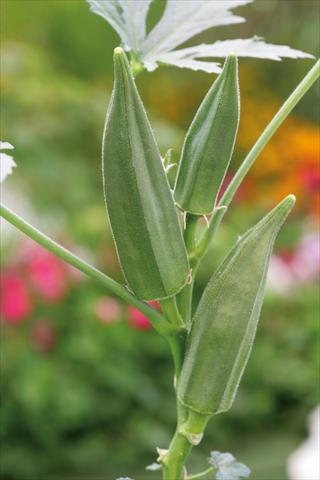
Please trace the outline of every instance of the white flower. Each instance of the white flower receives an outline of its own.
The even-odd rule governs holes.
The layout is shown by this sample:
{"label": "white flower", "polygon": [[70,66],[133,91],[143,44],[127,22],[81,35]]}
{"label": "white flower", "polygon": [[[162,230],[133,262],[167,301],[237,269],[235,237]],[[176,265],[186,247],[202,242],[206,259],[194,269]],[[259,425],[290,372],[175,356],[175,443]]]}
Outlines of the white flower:
{"label": "white flower", "polygon": [[317,280],[320,270],[320,237],[318,233],[313,232],[309,232],[304,234],[297,247],[289,259],[285,260],[275,254],[271,256],[268,274],[267,283],[269,289],[279,294],[287,294],[292,288],[305,283]]}
{"label": "white flower", "polygon": [[319,453],[320,439],[320,406],[317,406],[311,413],[308,419],[309,432],[309,436],[290,456],[287,463],[287,469],[290,480],[319,480],[320,476],[320,457]]}
{"label": "white flower", "polygon": [[[0,152],[0,182],[4,182],[3,181],[8,175],[12,173],[13,168],[17,166],[12,156],[8,155],[5,153]],[[8,142],[4,142],[0,141],[0,150],[7,150],[15,148]]]}
{"label": "white flower", "polygon": [[281,295],[284,295],[290,291],[295,285],[296,281],[292,272],[290,265],[286,262],[278,255],[271,255],[267,279],[267,285],[268,289]]}

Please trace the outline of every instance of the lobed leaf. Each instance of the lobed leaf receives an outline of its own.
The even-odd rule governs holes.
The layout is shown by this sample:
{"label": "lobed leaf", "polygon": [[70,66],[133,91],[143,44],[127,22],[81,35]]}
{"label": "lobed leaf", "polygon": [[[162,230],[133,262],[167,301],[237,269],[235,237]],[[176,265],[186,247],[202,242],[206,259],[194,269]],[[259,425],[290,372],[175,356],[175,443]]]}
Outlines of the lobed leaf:
{"label": "lobed leaf", "polygon": [[212,27],[223,25],[240,23],[246,20],[242,17],[234,15],[230,10],[235,7],[251,3],[252,0],[228,0],[230,1],[218,0],[212,2],[205,0],[167,0],[166,7],[162,17],[144,41],[142,55],[143,62],[148,70],[154,70],[157,66],[160,56],[172,50],[197,34]]}
{"label": "lobed leaf", "polygon": [[246,21],[243,17],[235,15],[231,9],[251,3],[255,0],[167,0],[163,15],[148,35],[146,35],[146,20],[151,0],[87,0],[91,6],[91,10],[101,16],[112,25],[121,37],[125,49],[134,52],[138,59],[148,71],[153,71],[162,63],[195,70],[200,70],[210,73],[219,73],[221,69],[219,63],[200,59],[205,58],[214,58],[225,57],[234,52],[239,57],[251,57],[278,60],[284,57],[289,58],[313,58],[313,56],[298,50],[292,49],[288,46],[268,44],[258,37],[242,39],[219,41],[212,44],[202,44],[177,50],[177,47],[198,34],[212,27],[235,24]]}
{"label": "lobed leaf", "polygon": [[[198,51],[201,50],[201,55],[197,54],[198,58],[205,57],[226,57],[231,51],[238,57],[249,57],[274,60],[279,62],[283,57],[296,59],[299,58],[314,58],[313,55],[308,54],[284,45],[279,45],[266,43],[261,37],[255,36],[255,37],[244,39],[239,39],[219,41],[212,44],[203,44],[196,47]],[[181,51],[187,51],[190,53],[194,47],[190,47],[192,48],[180,50]]]}
{"label": "lobed leaf", "polygon": [[201,70],[210,73],[220,73],[221,69],[220,64],[212,61],[201,61],[200,58],[210,58],[225,57],[232,53],[239,57],[248,57],[281,61],[281,58],[314,58],[313,55],[308,54],[284,45],[279,45],[269,44],[259,37],[252,38],[218,41],[212,44],[203,44],[162,54],[158,56],[158,61],[163,63],[185,68],[189,68],[195,70]]}
{"label": "lobed leaf", "polygon": [[122,41],[125,50],[133,50],[136,52],[140,52],[142,43],[144,42],[146,34],[146,20],[150,5],[153,0],[87,0],[90,6],[91,11],[105,19],[114,29],[119,35]]}

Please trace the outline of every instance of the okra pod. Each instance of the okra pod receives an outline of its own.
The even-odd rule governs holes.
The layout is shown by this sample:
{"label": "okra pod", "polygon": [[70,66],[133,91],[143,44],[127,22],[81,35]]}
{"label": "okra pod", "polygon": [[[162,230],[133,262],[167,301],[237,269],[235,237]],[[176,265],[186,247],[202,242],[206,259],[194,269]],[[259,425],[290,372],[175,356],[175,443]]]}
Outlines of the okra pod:
{"label": "okra pod", "polygon": [[114,55],[115,82],[106,118],[103,143],[103,174],[105,199],[111,227],[121,267],[129,288],[140,298],[144,300],[160,299],[173,296],[185,285],[189,272],[187,255],[171,191],[167,179],[159,151],[125,54],[121,48],[116,48]]}
{"label": "okra pod", "polygon": [[240,106],[237,67],[237,58],[231,54],[226,60],[223,70],[210,89],[199,108],[187,133],[183,147],[177,175],[174,193],[175,199],[180,208],[191,213],[201,215],[209,214],[213,211],[219,191],[230,162],[238,129]]}
{"label": "okra pod", "polygon": [[274,242],[279,230],[295,203],[295,197],[291,195],[286,198],[239,240],[208,283],[194,317],[186,354],[178,386],[178,397],[182,404],[200,414],[211,415],[228,410],[231,406],[250,354],[256,331],[263,299],[269,262]]}

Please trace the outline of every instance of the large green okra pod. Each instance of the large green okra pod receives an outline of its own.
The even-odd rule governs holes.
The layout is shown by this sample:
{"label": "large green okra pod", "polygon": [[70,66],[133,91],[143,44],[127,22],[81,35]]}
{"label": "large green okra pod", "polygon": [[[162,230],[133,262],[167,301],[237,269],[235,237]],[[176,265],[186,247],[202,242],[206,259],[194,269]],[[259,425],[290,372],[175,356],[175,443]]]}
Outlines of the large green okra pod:
{"label": "large green okra pod", "polygon": [[114,55],[114,63],[115,81],[106,119],[103,143],[103,174],[106,205],[121,267],[129,287],[141,299],[148,300],[165,298],[174,295],[185,285],[189,272],[189,268],[186,251],[173,199],[160,156],[147,116],[135,84],[126,55],[121,48],[116,48]]}
{"label": "large green okra pod", "polygon": [[213,210],[218,193],[230,162],[235,142],[238,127],[240,106],[237,70],[237,58],[231,54],[226,60],[223,71],[213,84],[200,106],[187,133],[182,152],[174,192],[175,200],[180,207],[188,212],[196,214],[210,214]]}
{"label": "large green okra pod", "polygon": [[196,412],[207,415],[216,414],[229,409],[232,404],[252,347],[262,304],[269,261],[275,239],[279,230],[295,203],[295,197],[291,195],[286,198],[239,240],[208,283],[193,319],[193,324],[178,387],[178,397],[183,404]]}

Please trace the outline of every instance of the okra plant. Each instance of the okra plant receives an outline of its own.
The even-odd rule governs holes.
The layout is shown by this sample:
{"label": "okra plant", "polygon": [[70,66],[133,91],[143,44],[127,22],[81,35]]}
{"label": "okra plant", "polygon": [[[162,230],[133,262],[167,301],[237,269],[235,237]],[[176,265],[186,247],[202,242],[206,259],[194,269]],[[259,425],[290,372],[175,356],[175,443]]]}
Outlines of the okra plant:
{"label": "okra plant", "polygon": [[[103,139],[102,158],[103,185],[107,212],[125,284],[121,285],[70,252],[33,227],[6,206],[1,205],[1,215],[27,235],[137,308],[149,318],[156,331],[166,339],[172,353],[174,368],[174,389],[177,407],[177,427],[168,448],[158,448],[158,460],[147,469],[162,470],[163,480],[198,479],[212,473],[219,480],[235,480],[250,476],[250,470],[228,453],[210,452],[209,465],[203,472],[192,474],[186,471],[186,461],[192,449],[201,442],[207,425],[213,416],[231,408],[253,345],[263,299],[269,260],[278,233],[295,203],[294,195],[287,196],[254,226],[240,236],[209,281],[194,312],[192,308],[193,287],[198,268],[239,186],[259,154],[286,117],[319,76],[319,62],[312,68],[285,103],[252,148],[220,199],[219,192],[230,163],[236,139],[240,114],[240,100],[237,57],[230,48],[245,56],[243,41],[227,41],[222,50],[227,53],[224,67],[202,102],[186,134],[172,191],[167,176],[170,166],[170,152],[162,158],[133,76],[144,69],[152,70],[160,63],[170,63],[220,73],[218,64],[198,61],[194,57],[209,56],[209,45],[198,46],[197,52],[171,50],[186,39],[211,25],[207,16],[213,8],[220,9],[220,23],[233,23],[230,8],[250,2],[245,0],[212,2],[195,1],[179,2],[170,0],[158,25],[146,37],[145,20],[151,0],[139,1],[116,0],[110,1],[88,0],[93,10],[110,22],[121,36],[125,50],[119,46],[114,51],[114,85],[106,117]],[[260,40],[249,39],[255,46],[256,56],[308,56],[283,46],[269,46]],[[188,33],[181,31],[181,13],[190,15],[190,8],[197,9],[199,18]],[[175,10],[176,31],[170,44],[169,32],[174,32],[170,15]],[[161,310],[154,309],[147,302],[158,300]],[[207,225],[204,229],[199,226],[201,218],[206,218]],[[218,49],[215,43],[211,48],[214,57]],[[129,60],[125,51],[131,52]]]}

